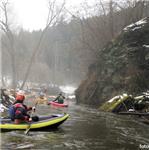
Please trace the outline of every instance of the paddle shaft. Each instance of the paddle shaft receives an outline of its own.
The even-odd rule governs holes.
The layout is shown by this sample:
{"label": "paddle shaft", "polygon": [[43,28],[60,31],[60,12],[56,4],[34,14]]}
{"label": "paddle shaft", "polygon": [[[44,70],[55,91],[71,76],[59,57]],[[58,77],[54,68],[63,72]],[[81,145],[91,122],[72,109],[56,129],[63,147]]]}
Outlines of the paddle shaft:
{"label": "paddle shaft", "polygon": [[28,135],[29,131],[31,127],[31,122],[28,127],[24,133],[26,134],[24,135]]}
{"label": "paddle shaft", "polygon": [[[25,132],[26,136],[29,132],[31,127],[31,121],[30,123],[29,121],[28,126]],[[30,118],[32,117],[33,111],[32,112]]]}

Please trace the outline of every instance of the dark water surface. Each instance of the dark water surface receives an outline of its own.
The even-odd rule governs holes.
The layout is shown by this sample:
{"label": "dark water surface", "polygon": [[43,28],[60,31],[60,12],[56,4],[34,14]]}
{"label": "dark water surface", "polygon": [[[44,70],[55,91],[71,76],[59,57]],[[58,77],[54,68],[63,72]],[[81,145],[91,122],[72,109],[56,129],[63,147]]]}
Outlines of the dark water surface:
{"label": "dark water surface", "polygon": [[61,113],[66,112],[70,114],[70,118],[63,123],[59,128],[53,131],[47,132],[29,132],[29,136],[24,135],[24,131],[16,131],[1,133],[1,149],[7,150],[12,149],[23,149],[32,150],[36,149],[43,150],[134,150],[139,149],[140,144],[149,145],[149,126],[142,123],[138,122],[135,118],[127,116],[119,116],[111,113],[107,113],[99,112],[98,109],[90,108],[87,106],[80,105],[76,105],[75,102],[69,102],[69,108],[59,108],[48,106],[38,106],[35,113],[43,115],[55,113]]}

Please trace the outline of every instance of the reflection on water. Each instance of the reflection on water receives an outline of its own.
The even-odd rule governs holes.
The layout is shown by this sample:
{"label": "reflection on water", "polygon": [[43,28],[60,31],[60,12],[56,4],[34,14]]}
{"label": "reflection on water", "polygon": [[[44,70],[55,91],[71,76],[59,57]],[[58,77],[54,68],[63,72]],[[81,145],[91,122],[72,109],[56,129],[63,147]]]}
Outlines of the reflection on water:
{"label": "reflection on water", "polygon": [[149,130],[148,125],[143,124],[138,122],[134,118],[126,116],[118,116],[111,113],[106,113],[100,112],[96,109],[90,108],[86,106],[75,105],[73,102],[69,102],[69,108],[60,108],[48,106],[38,106],[36,110],[36,114],[40,114],[42,115],[46,114],[59,113],[66,112],[70,114],[70,118],[65,122],[56,130],[49,132],[30,132],[28,136],[24,135],[24,131],[14,131],[10,132],[2,133],[2,149],[39,149],[44,150],[48,149],[53,150],[100,150],[104,149],[109,150],[109,149],[118,150],[125,150],[131,149],[129,150],[139,149],[139,144],[149,144]]}

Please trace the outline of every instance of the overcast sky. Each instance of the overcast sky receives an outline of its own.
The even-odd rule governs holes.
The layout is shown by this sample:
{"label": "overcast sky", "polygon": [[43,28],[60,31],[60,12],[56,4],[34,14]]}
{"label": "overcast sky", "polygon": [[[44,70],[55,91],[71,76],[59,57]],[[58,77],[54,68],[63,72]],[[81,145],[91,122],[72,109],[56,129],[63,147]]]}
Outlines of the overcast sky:
{"label": "overcast sky", "polygon": [[[17,20],[17,23],[21,25],[23,28],[31,30],[36,30],[41,28],[45,28],[44,27],[46,23],[46,20],[48,12],[47,7],[47,1],[49,0],[11,0],[12,4],[13,11],[15,14],[15,20]],[[78,8],[80,4],[84,2],[86,0],[65,0],[67,8],[72,10],[74,7],[77,8]],[[92,3],[96,0],[87,0],[87,2],[91,4]],[[62,0],[55,0],[60,4],[64,1]]]}

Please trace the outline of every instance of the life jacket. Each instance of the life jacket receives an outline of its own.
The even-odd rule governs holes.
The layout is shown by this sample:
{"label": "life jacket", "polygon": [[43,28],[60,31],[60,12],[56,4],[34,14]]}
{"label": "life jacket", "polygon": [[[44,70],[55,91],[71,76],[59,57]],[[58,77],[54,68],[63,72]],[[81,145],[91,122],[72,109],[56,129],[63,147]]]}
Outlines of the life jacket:
{"label": "life jacket", "polygon": [[17,103],[9,107],[8,114],[9,112],[9,117],[10,117],[13,122],[15,118],[15,115],[17,108],[24,108],[25,110],[25,108],[21,103]]}
{"label": "life jacket", "polygon": [[25,110],[25,108],[22,103],[17,103],[15,105],[14,103],[14,107],[17,109],[18,108],[24,108]]}
{"label": "life jacket", "polygon": [[62,96],[61,95],[58,99],[58,103],[63,104],[64,102],[64,100]]}
{"label": "life jacket", "polygon": [[14,106],[12,106],[14,105],[10,106],[8,111],[9,115],[9,116],[13,122],[15,118],[15,112],[16,110]]}

